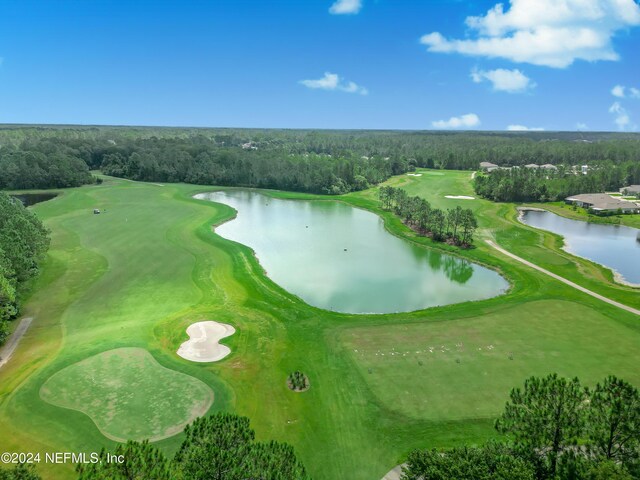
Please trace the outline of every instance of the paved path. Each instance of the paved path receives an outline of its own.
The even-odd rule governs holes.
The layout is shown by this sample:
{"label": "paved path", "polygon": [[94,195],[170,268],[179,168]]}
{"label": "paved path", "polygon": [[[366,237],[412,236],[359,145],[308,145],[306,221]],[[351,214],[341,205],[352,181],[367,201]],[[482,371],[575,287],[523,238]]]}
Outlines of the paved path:
{"label": "paved path", "polygon": [[402,464],[395,467],[384,476],[381,480],[400,480],[402,475],[402,467],[406,464]]}
{"label": "paved path", "polygon": [[8,339],[4,346],[0,348],[0,369],[9,360],[23,335],[24,335],[31,323],[33,319],[32,317],[26,317],[21,320],[20,323],[13,333]]}
{"label": "paved path", "polygon": [[526,265],[547,275],[568,285],[593,297],[624,310],[637,315],[640,316],[640,310],[634,308],[620,303],[603,296],[566,279],[524,259],[513,254],[499,246],[490,240],[485,240],[488,244],[502,253]]}

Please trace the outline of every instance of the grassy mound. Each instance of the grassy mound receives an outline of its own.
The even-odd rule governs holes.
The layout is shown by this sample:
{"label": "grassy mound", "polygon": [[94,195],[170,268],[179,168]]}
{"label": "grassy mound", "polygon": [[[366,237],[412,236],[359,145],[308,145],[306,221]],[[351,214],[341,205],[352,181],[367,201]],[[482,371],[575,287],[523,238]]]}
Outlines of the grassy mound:
{"label": "grassy mound", "polygon": [[146,350],[139,348],[120,348],[101,353],[64,368],[52,376],[41,388],[40,395],[45,401],[58,406],[80,411],[89,416],[104,435],[113,440],[119,441],[148,439],[157,440],[177,434],[195,418],[206,413],[213,401],[213,392],[206,384],[190,376],[162,367]]}

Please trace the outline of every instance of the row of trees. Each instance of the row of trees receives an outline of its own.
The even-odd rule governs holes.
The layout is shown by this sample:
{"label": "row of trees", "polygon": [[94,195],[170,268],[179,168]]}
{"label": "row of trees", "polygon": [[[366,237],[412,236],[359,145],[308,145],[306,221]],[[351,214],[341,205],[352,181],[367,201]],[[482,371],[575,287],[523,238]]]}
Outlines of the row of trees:
{"label": "row of trees", "polygon": [[478,195],[495,201],[512,202],[521,202],[532,201],[541,202],[562,200],[568,196],[583,193],[599,193],[607,191],[616,191],[621,187],[640,183],[640,162],[636,161],[615,165],[611,163],[593,166],[586,175],[576,174],[572,169],[559,166],[557,170],[518,168],[495,170],[488,174],[477,174],[474,181],[475,191]]}
{"label": "row of trees", "polygon": [[27,281],[38,273],[38,262],[46,251],[49,245],[48,232],[38,218],[24,207],[22,203],[0,192],[0,344],[4,343],[9,331],[8,321],[14,319],[18,313],[18,300],[21,289]]}
{"label": "row of trees", "polygon": [[399,216],[409,226],[421,234],[431,236],[434,240],[446,242],[468,247],[473,241],[473,236],[478,225],[474,213],[469,209],[463,209],[458,206],[453,209],[442,210],[431,206],[429,202],[422,198],[417,196],[410,197],[405,190],[388,186],[383,186],[379,188],[378,196],[383,209],[392,211]]}
{"label": "row of trees", "polygon": [[523,389],[517,388],[512,391],[504,411],[495,424],[497,431],[508,436],[509,443],[490,442],[480,447],[462,447],[443,452],[435,450],[411,452],[403,472],[403,480],[548,480],[631,480],[640,478],[640,395],[637,389],[626,382],[613,376],[607,378],[593,389],[583,388],[578,379],[565,379],[554,374],[543,378],[532,377],[526,381]]}
{"label": "row of trees", "polygon": [[[43,155],[47,162],[29,160],[36,167],[32,171],[19,167],[21,185],[12,185],[13,173],[0,182],[0,188],[31,188],[70,186],[90,180],[82,162],[90,169],[102,169],[109,174],[137,180],[164,182],[182,182],[272,188],[333,194],[363,189],[381,182],[390,176],[422,167],[444,169],[476,170],[482,160],[504,165],[524,165],[529,163],[565,165],[595,164],[604,165],[637,165],[640,161],[640,134],[546,132],[439,132],[216,129],[109,127],[0,127],[0,159],[7,157],[12,170],[28,161],[12,157],[18,154]],[[58,166],[50,173],[46,168],[46,164]],[[80,178],[74,178],[70,171],[76,172]]]}
{"label": "row of trees", "polygon": [[385,180],[392,175],[407,172],[408,164],[398,164],[380,157],[364,158],[353,156],[335,156],[311,153],[297,154],[286,154],[278,150],[254,150],[214,145],[199,145],[197,149],[186,140],[178,145],[175,141],[161,140],[139,142],[132,153],[109,153],[104,156],[100,167],[104,174],[138,180],[164,182],[182,182],[200,184],[268,188],[328,194],[341,194],[356,190],[361,190]]}

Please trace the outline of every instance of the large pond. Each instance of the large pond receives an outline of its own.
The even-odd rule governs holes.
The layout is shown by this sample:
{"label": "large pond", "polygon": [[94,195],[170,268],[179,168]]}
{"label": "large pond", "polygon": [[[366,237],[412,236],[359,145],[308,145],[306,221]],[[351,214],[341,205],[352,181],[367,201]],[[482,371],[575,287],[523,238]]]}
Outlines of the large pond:
{"label": "large pond", "polygon": [[217,227],[215,232],[223,237],[251,247],[255,252],[260,263],[272,280],[313,306],[346,313],[387,313],[413,311],[435,306],[489,298],[500,294],[508,288],[508,283],[496,272],[453,256],[417,246],[391,235],[384,228],[382,219],[375,214],[335,201],[278,200],[252,191],[230,191],[200,194],[195,197],[229,205],[238,211],[237,218]]}
{"label": "large pond", "polygon": [[597,224],[566,218],[547,211],[523,211],[521,218],[524,223],[533,227],[546,230],[563,236],[565,240],[565,250],[598,263],[612,269],[620,275],[624,281],[634,284],[640,284],[640,230],[630,227],[602,224]]}

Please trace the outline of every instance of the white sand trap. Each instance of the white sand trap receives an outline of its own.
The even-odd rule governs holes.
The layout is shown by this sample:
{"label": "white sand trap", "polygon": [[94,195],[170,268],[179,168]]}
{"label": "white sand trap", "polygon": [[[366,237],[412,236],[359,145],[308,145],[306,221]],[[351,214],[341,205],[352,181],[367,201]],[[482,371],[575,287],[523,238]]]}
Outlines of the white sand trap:
{"label": "white sand trap", "polygon": [[474,200],[475,198],[476,197],[468,196],[461,196],[445,195],[445,198],[454,199],[470,200]]}
{"label": "white sand trap", "polygon": [[235,328],[227,324],[220,323],[213,321],[203,321],[192,324],[185,330],[190,337],[190,339],[182,344],[177,352],[178,355],[188,360],[196,362],[213,362],[218,361],[226,357],[231,351],[227,346],[217,343],[222,339],[227,337],[235,333]]}
{"label": "white sand trap", "polygon": [[409,176],[420,177],[423,175],[420,173],[408,173],[407,175]]}

